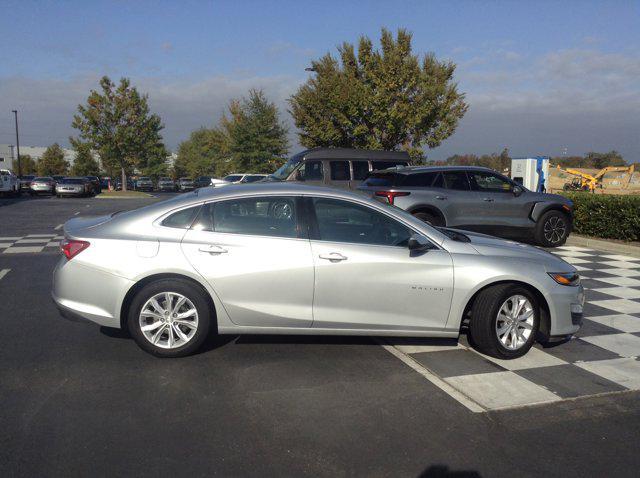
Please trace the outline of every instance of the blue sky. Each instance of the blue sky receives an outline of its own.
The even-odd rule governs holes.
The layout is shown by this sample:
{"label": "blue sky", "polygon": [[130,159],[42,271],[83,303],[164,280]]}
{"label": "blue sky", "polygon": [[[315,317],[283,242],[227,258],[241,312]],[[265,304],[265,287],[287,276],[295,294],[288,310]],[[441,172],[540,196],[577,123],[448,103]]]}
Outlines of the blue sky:
{"label": "blue sky", "polygon": [[[104,73],[114,78],[126,76],[150,96],[151,107],[162,116],[166,126],[164,133],[168,146],[173,149],[196,127],[215,124],[229,99],[242,95],[251,87],[262,87],[281,108],[283,119],[290,123],[285,100],[309,75],[304,70],[311,60],[334,50],[341,41],[355,42],[362,33],[377,41],[381,26],[394,30],[402,26],[413,32],[415,53],[434,52],[437,57],[458,63],[456,78],[471,107],[456,133],[438,148],[427,153],[434,159],[465,152],[488,153],[509,147],[514,155],[543,154],[581,154],[589,150],[619,149],[629,160],[640,160],[640,2],[621,1],[507,2],[330,1],[212,2],[36,2],[3,0],[0,22],[4,45],[0,48],[0,112],[0,143],[13,142],[10,109],[21,110],[22,144],[44,145],[57,141],[67,145],[73,111]],[[292,126],[292,151],[299,149]]]}

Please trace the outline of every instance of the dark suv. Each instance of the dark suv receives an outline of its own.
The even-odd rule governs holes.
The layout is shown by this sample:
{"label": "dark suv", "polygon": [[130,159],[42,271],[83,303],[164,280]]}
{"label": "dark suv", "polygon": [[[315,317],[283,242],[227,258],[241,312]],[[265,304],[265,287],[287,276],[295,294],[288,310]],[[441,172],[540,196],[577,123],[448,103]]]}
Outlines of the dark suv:
{"label": "dark suv", "polygon": [[508,178],[487,167],[405,167],[372,172],[359,189],[379,199],[390,203],[435,226],[444,226],[480,232],[502,237],[531,241],[546,247],[555,247],[564,244],[572,228],[573,204],[569,199],[558,195],[531,192]]}

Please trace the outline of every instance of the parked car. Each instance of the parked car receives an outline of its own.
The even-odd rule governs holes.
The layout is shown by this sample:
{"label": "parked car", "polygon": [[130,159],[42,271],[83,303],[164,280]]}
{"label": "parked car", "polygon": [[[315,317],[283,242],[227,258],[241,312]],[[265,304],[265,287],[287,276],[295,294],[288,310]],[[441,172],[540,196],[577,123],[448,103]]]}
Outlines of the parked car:
{"label": "parked car", "polygon": [[437,226],[445,226],[485,233],[502,237],[534,242],[545,247],[555,247],[564,244],[572,229],[573,217],[573,202],[563,196],[532,192],[508,178],[488,168],[473,167],[444,166],[440,167],[412,167],[372,172],[360,190],[405,210],[422,220]]}
{"label": "parked car", "polygon": [[66,177],[56,184],[55,191],[58,198],[65,196],[74,196],[81,197],[90,195],[92,192],[92,184],[84,177]]}
{"label": "parked car", "polygon": [[293,181],[302,181],[310,185],[320,185],[352,189],[356,189],[367,176],[370,171],[398,166],[405,166],[410,164],[410,158],[407,152],[398,152],[348,149],[340,148],[315,148],[296,154],[274,173],[268,176],[270,180]]}
{"label": "parked car", "polygon": [[161,177],[158,182],[157,187],[158,191],[166,192],[169,191],[173,192],[177,190],[174,180],[168,177]]}
{"label": "parked car", "polygon": [[152,191],[154,190],[154,186],[153,181],[150,177],[139,177],[136,182],[136,188],[137,190],[146,191]]}
{"label": "parked car", "polygon": [[21,190],[21,184],[19,179],[11,170],[7,169],[0,169],[0,194],[18,195]]}
{"label": "parked car", "polygon": [[52,177],[36,177],[31,181],[30,192],[31,195],[45,194],[49,194],[51,195],[55,194],[56,183]]}
{"label": "parked car", "polygon": [[20,192],[30,192],[31,188],[31,182],[35,179],[35,175],[23,175],[19,177]]}
{"label": "parked car", "polygon": [[86,179],[90,182],[92,190],[92,194],[100,194],[102,189],[101,179],[96,176],[85,176],[85,180]]}
{"label": "parked car", "polygon": [[230,184],[251,183],[261,181],[266,179],[269,176],[266,174],[261,174],[239,173],[235,173],[226,176],[221,180],[226,183]]}
{"label": "parked car", "polygon": [[179,179],[177,184],[178,188],[179,191],[182,192],[191,191],[195,189],[194,183],[192,179],[184,177]]}
{"label": "parked car", "polygon": [[201,176],[197,178],[196,178],[194,182],[194,187],[197,188],[207,187],[212,185],[212,179],[214,179],[210,176]]}
{"label": "parked car", "polygon": [[578,332],[582,319],[584,294],[576,268],[544,250],[488,236],[433,227],[406,212],[354,192],[289,183],[260,183],[201,189],[144,208],[115,215],[71,219],[64,226],[63,256],[54,271],[52,297],[65,316],[85,318],[106,327],[126,328],[142,349],[159,356],[175,357],[195,352],[210,334],[277,334],[457,337],[464,322],[476,347],[484,353],[507,360],[524,355],[538,337],[566,336]]}
{"label": "parked car", "polygon": [[[127,178],[126,182],[127,186],[127,190],[135,190],[135,184],[131,178]],[[117,178],[114,186],[115,190],[122,190],[122,182],[121,178]]]}

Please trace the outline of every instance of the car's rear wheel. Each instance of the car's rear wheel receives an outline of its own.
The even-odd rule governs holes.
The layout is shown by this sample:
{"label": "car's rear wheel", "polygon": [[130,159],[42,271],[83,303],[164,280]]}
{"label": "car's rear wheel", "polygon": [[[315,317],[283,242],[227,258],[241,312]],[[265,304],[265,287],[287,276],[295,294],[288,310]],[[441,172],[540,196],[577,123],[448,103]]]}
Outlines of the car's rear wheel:
{"label": "car's rear wheel", "polygon": [[179,357],[192,354],[200,348],[208,336],[212,322],[212,313],[204,291],[187,281],[179,279],[162,279],[146,285],[134,297],[128,315],[128,329],[137,343],[143,350],[160,357]]}
{"label": "car's rear wheel", "polygon": [[535,236],[537,243],[544,247],[557,247],[563,245],[566,241],[570,232],[570,223],[566,214],[560,211],[552,210],[543,214],[536,225]]}
{"label": "car's rear wheel", "polygon": [[439,215],[429,211],[419,211],[413,213],[413,216],[433,226],[445,226],[443,219]]}
{"label": "car's rear wheel", "polygon": [[525,355],[533,345],[539,327],[540,311],[538,303],[534,295],[527,289],[521,286],[513,284],[501,284],[489,287],[480,292],[474,303],[469,328],[472,343],[481,353],[502,359],[512,359]]}

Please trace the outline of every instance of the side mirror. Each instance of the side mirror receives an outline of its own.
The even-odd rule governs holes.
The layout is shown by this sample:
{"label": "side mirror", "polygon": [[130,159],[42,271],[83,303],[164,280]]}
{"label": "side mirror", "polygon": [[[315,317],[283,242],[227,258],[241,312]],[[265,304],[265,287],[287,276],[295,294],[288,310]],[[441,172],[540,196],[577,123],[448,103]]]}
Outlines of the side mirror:
{"label": "side mirror", "polygon": [[408,241],[407,246],[410,251],[415,251],[419,252],[421,251],[425,251],[431,248],[431,244],[429,240],[425,237],[419,234],[415,234],[410,237]]}
{"label": "side mirror", "polygon": [[519,186],[514,186],[512,190],[514,196],[518,197],[525,191]]}

